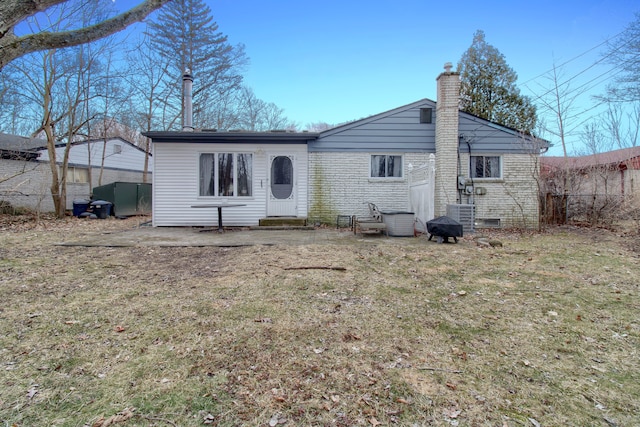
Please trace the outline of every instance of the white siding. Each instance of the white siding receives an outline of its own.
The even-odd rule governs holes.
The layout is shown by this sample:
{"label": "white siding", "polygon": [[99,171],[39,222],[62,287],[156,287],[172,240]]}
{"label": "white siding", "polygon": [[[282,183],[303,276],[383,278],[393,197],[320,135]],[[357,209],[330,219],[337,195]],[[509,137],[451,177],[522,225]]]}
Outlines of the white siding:
{"label": "white siding", "polygon": [[[267,154],[271,152],[294,153],[297,159],[298,207],[298,216],[305,217],[307,213],[308,159],[305,144],[283,144],[253,145],[190,143],[155,143],[154,154],[155,171],[153,175],[153,226],[217,226],[217,208],[193,209],[192,205],[205,204],[225,199],[230,203],[241,203],[247,206],[223,208],[223,225],[228,226],[249,226],[258,224],[259,219],[266,216],[266,210],[268,183],[268,173]],[[253,152],[253,195],[249,197],[226,197],[220,198],[199,196],[199,153],[214,153]]]}
{"label": "white siding", "polygon": [[[25,207],[41,212],[50,212],[54,210],[50,189],[52,177],[49,162],[28,162],[17,160],[10,160],[0,159],[0,177],[2,181],[0,185],[0,200],[8,201],[15,207]],[[106,184],[118,181],[131,182],[142,182],[143,177],[141,172],[113,169],[104,169],[101,183]],[[66,209],[72,209],[74,199],[88,199],[92,193],[88,183],[67,183],[67,194]],[[100,170],[92,167],[92,183],[97,186]]]}
{"label": "white siding", "polygon": [[[71,147],[69,154],[69,164],[73,165],[84,166],[89,165],[89,158],[92,168],[98,168],[102,165],[103,149],[104,151],[104,168],[138,171],[143,171],[145,154],[142,150],[123,140],[119,139],[111,139],[106,142],[106,149],[104,140],[96,140],[76,144]],[[56,147],[56,161],[61,164],[64,154],[65,147]],[[39,159],[43,161],[49,161],[49,156],[46,149],[40,151],[40,155]],[[151,156],[149,162],[149,173],[153,170],[152,164],[153,164]],[[121,151],[117,153],[116,146],[119,146]]]}

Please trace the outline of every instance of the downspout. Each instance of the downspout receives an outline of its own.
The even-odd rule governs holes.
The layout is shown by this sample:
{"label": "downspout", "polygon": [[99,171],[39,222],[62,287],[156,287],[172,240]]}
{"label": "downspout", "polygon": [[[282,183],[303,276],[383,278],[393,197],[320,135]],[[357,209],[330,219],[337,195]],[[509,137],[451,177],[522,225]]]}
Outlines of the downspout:
{"label": "downspout", "polygon": [[469,138],[464,138],[465,143],[467,144],[469,157],[469,179],[471,183],[472,191],[473,191],[470,197],[471,201],[471,204],[475,204],[474,194],[475,188],[475,187],[473,179],[472,167],[471,150],[471,145],[468,139]]}
{"label": "downspout", "polygon": [[[456,177],[459,181],[460,178],[463,174],[461,164],[461,158],[460,145],[458,141],[457,148],[457,170]],[[463,199],[464,189],[459,187],[461,187],[457,181],[456,184],[458,194],[456,203],[462,204]],[[459,140],[461,140],[465,137],[463,135],[459,135]]]}

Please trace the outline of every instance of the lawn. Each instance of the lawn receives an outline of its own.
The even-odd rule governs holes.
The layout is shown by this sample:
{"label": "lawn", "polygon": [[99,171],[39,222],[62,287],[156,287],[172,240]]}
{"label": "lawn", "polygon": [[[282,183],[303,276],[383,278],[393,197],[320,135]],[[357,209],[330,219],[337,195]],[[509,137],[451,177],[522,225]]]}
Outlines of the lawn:
{"label": "lawn", "polygon": [[186,247],[140,247],[88,248],[55,245],[64,238],[135,226],[140,219],[93,221],[18,221],[5,217],[0,223],[0,421],[3,426],[379,426],[637,426],[640,409],[640,306],[638,234],[568,227],[549,229],[542,233],[494,232],[489,235],[502,241],[502,247],[478,246],[470,236],[455,244],[437,244],[422,238],[353,237],[334,244],[224,248]]}

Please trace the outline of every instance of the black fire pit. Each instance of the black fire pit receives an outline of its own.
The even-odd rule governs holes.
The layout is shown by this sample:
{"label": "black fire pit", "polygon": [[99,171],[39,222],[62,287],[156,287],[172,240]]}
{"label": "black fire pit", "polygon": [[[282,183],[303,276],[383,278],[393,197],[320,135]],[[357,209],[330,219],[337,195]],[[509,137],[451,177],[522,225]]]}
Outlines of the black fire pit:
{"label": "black fire pit", "polygon": [[457,244],[457,237],[463,237],[463,225],[447,216],[440,216],[427,222],[427,231],[430,235],[429,240],[436,235],[438,243],[448,243],[448,238],[452,236]]}

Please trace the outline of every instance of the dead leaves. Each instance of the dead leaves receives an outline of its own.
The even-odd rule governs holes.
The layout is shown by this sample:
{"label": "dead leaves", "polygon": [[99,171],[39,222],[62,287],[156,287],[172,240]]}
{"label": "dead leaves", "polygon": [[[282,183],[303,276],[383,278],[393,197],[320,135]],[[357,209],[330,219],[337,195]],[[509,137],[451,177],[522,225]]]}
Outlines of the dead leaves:
{"label": "dead leaves", "polygon": [[458,426],[460,422],[456,419],[461,415],[462,412],[463,411],[457,408],[446,408],[443,410],[443,414],[444,420],[453,426]]}
{"label": "dead leaves", "polygon": [[32,399],[38,392],[37,388],[35,387],[39,386],[37,384],[33,386],[28,390],[27,395],[28,399]]}
{"label": "dead leaves", "polygon": [[286,397],[280,390],[276,388],[272,388],[271,391],[273,398],[276,402],[283,403],[287,401]]}
{"label": "dead leaves", "polygon": [[269,421],[269,425],[270,427],[274,427],[280,424],[280,425],[285,424],[287,423],[287,419],[282,416],[281,414],[277,413],[273,415]]}
{"label": "dead leaves", "polygon": [[102,416],[91,425],[91,427],[106,427],[120,423],[122,423],[132,418],[134,415],[135,408],[126,408],[117,414],[111,416],[106,419]]}
{"label": "dead leaves", "polygon": [[357,341],[361,340],[361,337],[358,335],[352,332],[348,332],[343,335],[342,339],[344,342],[348,342]]}
{"label": "dead leaves", "polygon": [[468,354],[464,351],[456,347],[453,347],[451,350],[452,354],[465,361],[469,360],[468,359]]}

